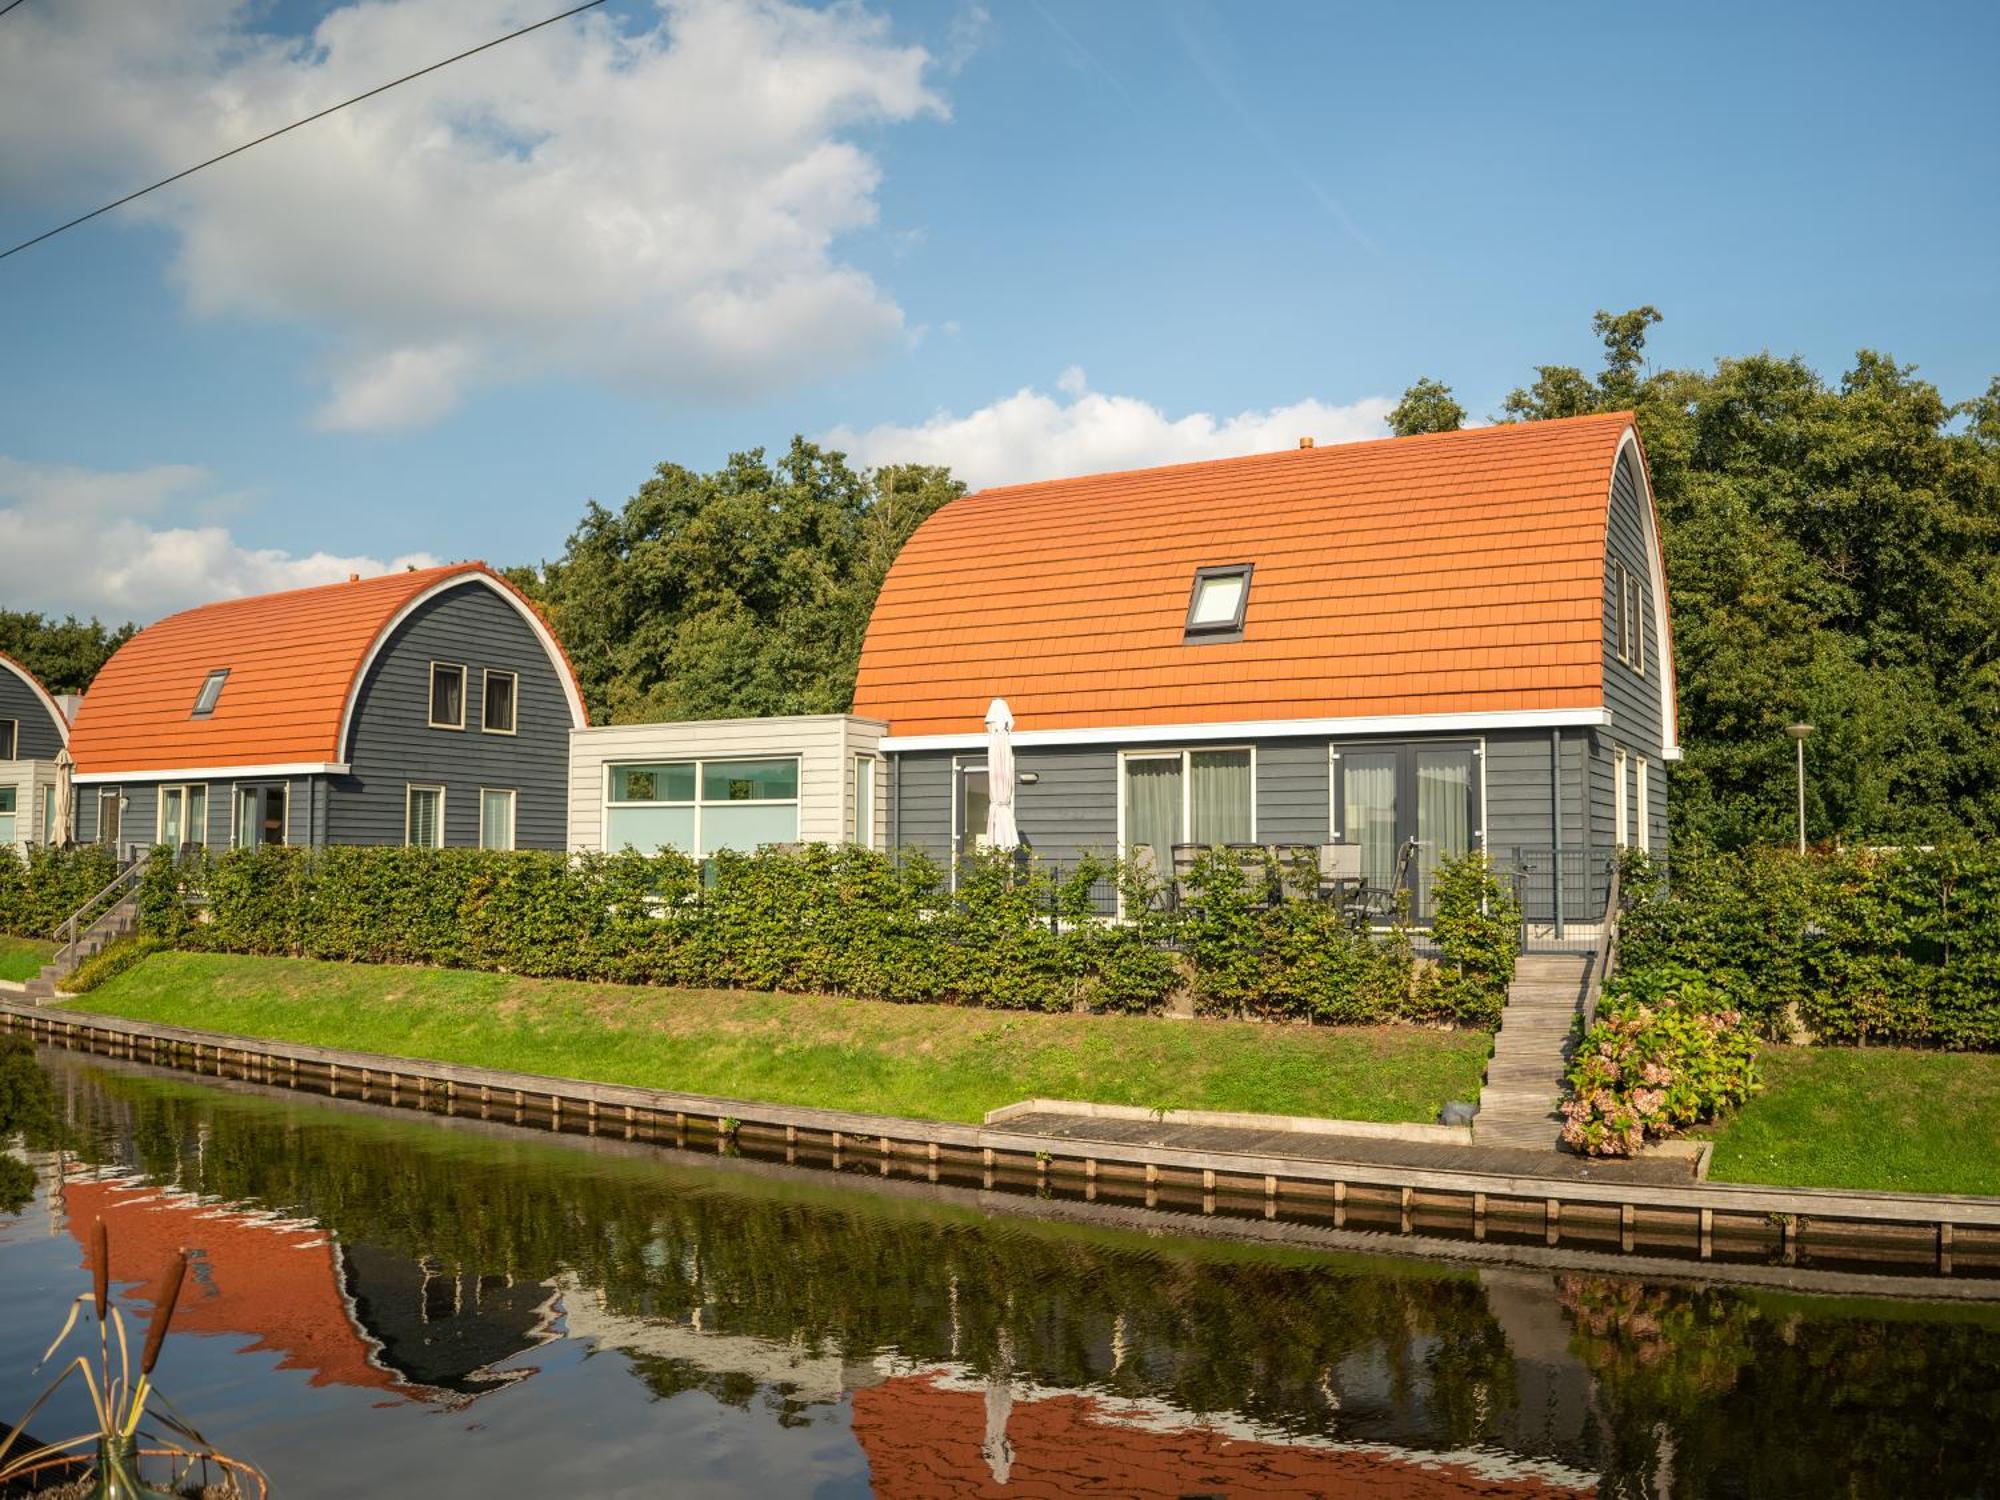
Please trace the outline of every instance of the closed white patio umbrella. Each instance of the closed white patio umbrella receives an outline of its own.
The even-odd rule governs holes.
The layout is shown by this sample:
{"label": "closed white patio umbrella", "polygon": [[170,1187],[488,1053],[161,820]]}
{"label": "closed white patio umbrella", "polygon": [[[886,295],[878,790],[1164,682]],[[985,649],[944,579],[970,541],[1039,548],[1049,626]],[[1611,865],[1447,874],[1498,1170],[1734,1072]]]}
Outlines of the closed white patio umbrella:
{"label": "closed white patio umbrella", "polygon": [[1011,738],[1014,722],[1009,706],[1002,697],[991,701],[986,717],[988,786],[987,847],[993,850],[1011,850],[1020,844],[1015,815],[1015,772]]}
{"label": "closed white patio umbrella", "polygon": [[51,841],[58,844],[69,844],[71,835],[74,760],[65,745],[59,749],[55,759],[56,775],[53,820],[54,826],[50,833]]}

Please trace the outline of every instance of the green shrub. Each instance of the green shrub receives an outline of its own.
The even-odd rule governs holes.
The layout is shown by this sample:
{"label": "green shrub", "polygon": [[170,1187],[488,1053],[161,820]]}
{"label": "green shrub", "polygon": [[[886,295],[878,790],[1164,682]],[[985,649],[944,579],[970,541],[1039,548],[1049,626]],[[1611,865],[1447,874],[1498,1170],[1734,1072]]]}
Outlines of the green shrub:
{"label": "green shrub", "polygon": [[1441,863],[1432,886],[1432,935],[1441,955],[1437,971],[1438,1005],[1451,1017],[1471,1025],[1497,1026],[1513,977],[1521,939],[1521,909],[1511,884],[1499,878],[1483,851],[1473,851]]}
{"label": "green shrub", "polygon": [[1638,974],[1663,964],[1700,973],[1726,992],[1764,1034],[1783,1037],[1802,1027],[1821,1043],[1913,1045],[1959,1050],[2000,1048],[2000,841],[1928,849],[1816,851],[1803,856],[1786,849],[1675,855],[1670,890],[1641,859],[1626,867],[1631,899],[1621,924],[1620,968]]}
{"label": "green shrub", "polygon": [[1648,978],[1611,981],[1596,1021],[1577,1044],[1565,1079],[1562,1138],[1574,1148],[1591,1155],[1630,1156],[1649,1138],[1663,1138],[1745,1100],[1756,1086],[1754,1029],[1730,1003],[1726,990],[1685,969],[1670,985],[1661,969]]}
{"label": "green shrub", "polygon": [[151,954],[165,950],[168,945],[159,938],[142,934],[135,934],[113,943],[86,960],[61,981],[60,988],[71,995],[86,993],[129,969]]}
{"label": "green shrub", "polygon": [[115,854],[99,845],[80,845],[63,848],[36,846],[24,855],[12,845],[0,845],[0,933],[48,939],[63,921],[112,881],[118,870]]}

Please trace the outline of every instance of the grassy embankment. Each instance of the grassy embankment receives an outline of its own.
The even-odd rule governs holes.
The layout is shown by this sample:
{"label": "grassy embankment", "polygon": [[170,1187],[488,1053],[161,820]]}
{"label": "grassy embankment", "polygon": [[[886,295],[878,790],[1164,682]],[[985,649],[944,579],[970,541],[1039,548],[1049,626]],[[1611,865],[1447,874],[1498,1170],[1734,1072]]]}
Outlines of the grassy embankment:
{"label": "grassy embankment", "polygon": [[1051,1097],[1159,1108],[1214,1109],[1385,1121],[1431,1121],[1447,1100],[1476,1098],[1490,1041],[1486,1034],[1399,1027],[1340,1029],[1216,1021],[1176,1022],[1144,1016],[1072,1016],[742,992],[686,991],[540,980],[462,971],[169,953],[155,955],[68,1004],[128,1017],[318,1045],[763,1101],[965,1122],[1025,1097]]}
{"label": "grassy embankment", "polygon": [[1710,1175],[1718,1180],[1894,1191],[2000,1195],[2000,1055],[1932,1052],[1907,1049],[1765,1046],[1759,1058],[1765,1088],[1728,1119],[1702,1132],[1717,1140]]}
{"label": "grassy embankment", "polygon": [[55,951],[54,944],[33,939],[0,935],[0,981],[23,981],[35,977],[43,966],[49,962]]}

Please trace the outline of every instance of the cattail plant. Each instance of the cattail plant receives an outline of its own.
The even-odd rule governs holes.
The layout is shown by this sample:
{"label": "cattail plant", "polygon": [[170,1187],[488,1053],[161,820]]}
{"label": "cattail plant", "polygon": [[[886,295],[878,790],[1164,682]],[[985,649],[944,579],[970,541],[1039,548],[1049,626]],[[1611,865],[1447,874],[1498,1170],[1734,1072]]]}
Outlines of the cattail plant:
{"label": "cattail plant", "polygon": [[[107,1229],[100,1217],[91,1231],[92,1290],[75,1298],[62,1328],[36,1367],[41,1370],[70,1337],[87,1302],[93,1308],[98,1333],[99,1359],[93,1364],[85,1354],[71,1358],[0,1444],[0,1485],[37,1469],[46,1469],[95,1443],[97,1468],[88,1494],[95,1500],[119,1500],[151,1494],[176,1494],[193,1463],[219,1464],[235,1490],[238,1476],[249,1479],[259,1496],[267,1487],[258,1471],[220,1454],[174,1413],[151,1379],[171,1323],[189,1263],[185,1248],[172,1257],[154,1289],[148,1328],[134,1381],[124,1320],[120,1310],[109,1304],[110,1259]],[[7,1456],[34,1415],[72,1375],[80,1375],[89,1393],[96,1430],[31,1450],[8,1463]],[[139,1429],[151,1406],[155,1418],[193,1445],[144,1450],[148,1454],[186,1461],[167,1490],[145,1485],[136,1474]],[[111,1346],[117,1345],[115,1368]]]}

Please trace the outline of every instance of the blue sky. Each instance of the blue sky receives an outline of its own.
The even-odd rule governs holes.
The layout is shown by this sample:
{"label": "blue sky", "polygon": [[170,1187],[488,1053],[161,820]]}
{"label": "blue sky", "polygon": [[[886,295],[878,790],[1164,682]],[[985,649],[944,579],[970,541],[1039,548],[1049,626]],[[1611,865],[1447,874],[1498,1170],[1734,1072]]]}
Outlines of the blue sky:
{"label": "blue sky", "polygon": [[[617,504],[663,459],[709,467],[737,448],[834,433],[868,459],[941,458],[986,481],[1366,434],[1412,378],[1441,377],[1483,416],[1540,361],[1592,362],[1591,311],[1656,303],[1655,360],[1688,364],[1763,348],[1802,354],[1832,378],[1864,343],[1916,363],[1956,399],[2000,373],[2000,89],[2000,12],[1989,6],[1391,6],[946,0],[802,13],[776,1],[726,12],[616,0],[610,14],[524,39],[226,165],[0,264],[0,605],[147,618],[192,600],[417,556],[527,562],[557,552],[587,498]],[[552,0],[408,0],[361,14],[343,6],[159,0],[172,43],[136,34],[116,0],[32,0],[0,22],[0,237],[10,243],[166,169],[558,7]]]}

